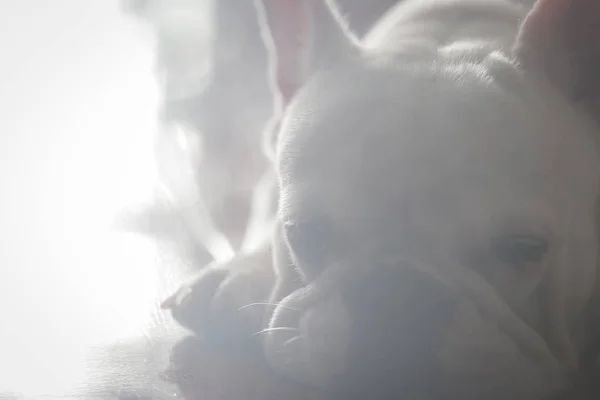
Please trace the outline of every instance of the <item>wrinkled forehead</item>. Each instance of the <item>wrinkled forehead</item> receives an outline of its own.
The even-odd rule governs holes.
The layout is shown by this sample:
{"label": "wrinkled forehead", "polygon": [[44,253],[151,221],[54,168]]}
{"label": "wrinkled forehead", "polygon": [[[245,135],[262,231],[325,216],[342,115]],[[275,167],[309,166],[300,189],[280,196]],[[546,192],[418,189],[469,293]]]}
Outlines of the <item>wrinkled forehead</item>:
{"label": "wrinkled forehead", "polygon": [[[318,76],[306,89],[291,108],[282,132],[279,168],[284,190],[284,209],[296,208],[299,200],[321,204],[347,202],[363,208],[362,203],[374,206],[378,202],[381,209],[398,204],[410,197],[417,202],[426,197],[469,193],[491,204],[531,203],[546,204],[552,201],[565,201],[561,196],[576,196],[596,185],[597,157],[590,140],[566,114],[562,115],[542,98],[532,100],[516,75],[509,85],[497,81],[486,69],[476,64],[439,65],[434,62],[426,64],[409,64],[392,68],[357,69]],[[285,194],[293,192],[293,203]]]}

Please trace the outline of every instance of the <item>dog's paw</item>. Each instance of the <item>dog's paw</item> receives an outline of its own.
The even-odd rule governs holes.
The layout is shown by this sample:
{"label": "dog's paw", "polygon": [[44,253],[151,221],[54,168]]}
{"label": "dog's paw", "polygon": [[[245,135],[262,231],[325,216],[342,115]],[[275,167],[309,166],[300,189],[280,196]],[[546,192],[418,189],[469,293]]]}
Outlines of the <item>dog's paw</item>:
{"label": "dog's paw", "polygon": [[207,345],[203,340],[193,337],[187,337],[175,345],[172,349],[169,366],[161,376],[167,383],[175,385],[183,398],[191,400],[220,400],[235,399],[258,400],[319,400],[327,398],[314,389],[305,387],[274,372],[263,359],[248,354],[232,353],[224,353]]}
{"label": "dog's paw", "polygon": [[270,260],[270,253],[258,252],[257,253],[240,255],[228,261],[215,263],[204,268],[197,276],[185,284],[172,296],[163,303],[162,307],[171,310],[173,317],[179,324],[213,344],[238,349],[243,346],[253,350],[260,348],[260,342],[257,334],[260,330],[265,316],[269,309],[267,303],[273,286],[274,277]]}

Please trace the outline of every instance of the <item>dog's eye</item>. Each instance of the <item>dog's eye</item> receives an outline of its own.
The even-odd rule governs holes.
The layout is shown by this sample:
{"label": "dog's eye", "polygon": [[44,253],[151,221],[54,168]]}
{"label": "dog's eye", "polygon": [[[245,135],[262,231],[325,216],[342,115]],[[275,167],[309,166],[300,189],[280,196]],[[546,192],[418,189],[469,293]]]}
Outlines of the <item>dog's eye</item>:
{"label": "dog's eye", "polygon": [[317,265],[323,262],[328,251],[329,243],[329,231],[324,222],[319,220],[313,220],[309,222],[298,222],[285,224],[285,232],[289,246],[297,260],[302,266],[309,265]]}
{"label": "dog's eye", "polygon": [[493,240],[492,247],[495,254],[502,262],[513,265],[520,265],[541,262],[548,250],[548,242],[543,238],[531,235],[503,235]]}

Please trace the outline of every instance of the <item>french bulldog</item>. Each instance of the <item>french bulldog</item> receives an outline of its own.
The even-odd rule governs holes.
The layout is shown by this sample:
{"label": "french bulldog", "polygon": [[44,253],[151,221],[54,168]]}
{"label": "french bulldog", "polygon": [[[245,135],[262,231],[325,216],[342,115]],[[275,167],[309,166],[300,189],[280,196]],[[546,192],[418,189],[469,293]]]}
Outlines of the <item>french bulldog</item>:
{"label": "french bulldog", "polygon": [[259,249],[208,267],[163,304],[180,324],[218,344],[255,346],[279,373],[331,394],[333,398],[492,399],[542,400],[569,393],[578,374],[594,361],[600,310],[597,215],[600,186],[599,120],[598,97],[600,93],[600,1],[586,0],[404,0],[387,12],[361,41],[351,31],[333,1],[313,0],[294,1],[256,0],[259,18],[269,29],[275,64],[273,81],[286,96],[275,152],[277,214],[272,236]]}

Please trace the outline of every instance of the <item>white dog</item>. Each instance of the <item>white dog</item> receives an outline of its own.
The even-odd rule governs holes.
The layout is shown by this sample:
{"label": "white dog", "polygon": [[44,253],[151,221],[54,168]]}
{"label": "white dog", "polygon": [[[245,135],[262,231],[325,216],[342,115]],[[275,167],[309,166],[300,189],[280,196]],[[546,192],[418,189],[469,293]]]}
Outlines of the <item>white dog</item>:
{"label": "white dog", "polygon": [[[273,240],[260,251],[208,269],[165,303],[180,323],[209,338],[241,343],[261,340],[264,352],[275,369],[295,379],[346,398],[467,399],[543,399],[568,391],[573,379],[590,359],[599,315],[597,202],[600,191],[600,154],[597,147],[600,85],[600,1],[584,0],[405,0],[387,13],[362,42],[353,37],[331,3],[317,0],[279,1],[262,0],[258,14],[270,26],[280,65],[278,82],[297,84],[282,123],[277,151],[279,210]],[[272,20],[281,5],[296,7],[288,22]]]}

